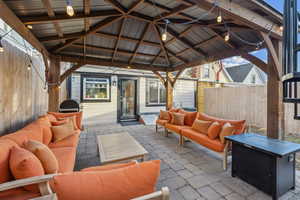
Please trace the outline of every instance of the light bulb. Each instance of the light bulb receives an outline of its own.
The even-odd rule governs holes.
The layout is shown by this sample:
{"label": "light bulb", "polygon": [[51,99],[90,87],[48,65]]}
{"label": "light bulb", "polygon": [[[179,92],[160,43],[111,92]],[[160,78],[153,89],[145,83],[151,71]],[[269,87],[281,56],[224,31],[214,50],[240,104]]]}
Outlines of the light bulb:
{"label": "light bulb", "polygon": [[230,35],[231,34],[227,33],[224,38],[224,39],[226,42],[230,40]]}
{"label": "light bulb", "polygon": [[31,66],[32,65],[28,64],[27,69],[29,72],[31,70]]}
{"label": "light bulb", "polygon": [[281,26],[279,27],[280,31],[283,31],[284,28],[285,27]]}
{"label": "light bulb", "polygon": [[129,66],[126,67],[129,69],[131,69],[131,67]]}
{"label": "light bulb", "polygon": [[161,41],[166,41],[167,39],[167,33],[165,31],[162,35],[161,39],[163,40]]}
{"label": "light bulb", "polygon": [[73,16],[74,14],[75,13],[73,8],[71,4],[68,4],[66,7],[66,12],[69,16]]}
{"label": "light bulb", "polygon": [[4,52],[4,48],[2,44],[2,38],[0,36],[0,53]]}
{"label": "light bulb", "polygon": [[220,14],[217,18],[217,22],[220,23],[222,22],[222,16]]}
{"label": "light bulb", "polygon": [[58,85],[58,89],[61,89],[61,87],[62,86]]}
{"label": "light bulb", "polygon": [[34,26],[30,25],[25,26],[29,29],[33,29],[33,27]]}

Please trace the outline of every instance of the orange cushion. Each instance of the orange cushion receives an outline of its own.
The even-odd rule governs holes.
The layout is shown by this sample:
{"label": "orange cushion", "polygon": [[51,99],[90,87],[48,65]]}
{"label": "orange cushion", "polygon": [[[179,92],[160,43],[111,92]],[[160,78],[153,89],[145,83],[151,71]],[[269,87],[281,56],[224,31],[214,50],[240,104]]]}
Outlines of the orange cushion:
{"label": "orange cushion", "polygon": [[58,199],[65,199],[80,200],[84,199],[93,200],[97,200],[101,199],[106,200],[127,200],[154,192],[156,183],[158,179],[160,171],[160,161],[158,160],[141,163],[123,168],[105,171],[87,172],[76,172],[55,176],[51,184],[56,192]]}
{"label": "orange cushion", "polygon": [[62,147],[60,148],[51,148],[51,150],[57,158],[59,167],[58,172],[59,173],[72,172],[74,168],[75,163],[76,149],[77,148],[67,147]]}
{"label": "orange cushion", "polygon": [[44,116],[43,116],[39,118],[33,123],[37,124],[42,127],[42,131],[43,135],[42,140],[44,144],[48,145],[52,139],[51,125],[50,121],[49,121],[48,117]]}
{"label": "orange cushion", "polygon": [[100,166],[96,166],[83,169],[80,171],[103,171],[107,170],[118,169],[126,167],[137,164],[138,163],[134,161],[130,161],[132,162],[124,163],[111,164]]}
{"label": "orange cushion", "polygon": [[68,121],[67,123],[57,126],[52,126],[51,128],[53,135],[53,141],[55,142],[63,139],[69,136],[74,134],[74,127],[71,121]]}
{"label": "orange cushion", "polygon": [[26,144],[25,143],[24,148],[33,153],[41,162],[43,166],[45,173],[48,174],[57,173],[58,169],[58,162],[55,156],[51,150],[45,145],[37,141],[32,140],[28,140]]}
{"label": "orange cushion", "polygon": [[230,124],[231,123],[227,123],[225,124],[224,124],[221,131],[219,135],[220,139],[223,144],[225,143],[225,138],[223,137],[233,135],[235,131],[235,127]]}
{"label": "orange cushion", "polygon": [[52,114],[47,113],[49,114],[45,115],[47,116],[50,122],[52,122],[57,121],[56,117]]}
{"label": "orange cushion", "polygon": [[76,124],[79,129],[83,128],[82,127],[81,122],[82,124],[82,114],[84,113],[80,112],[66,113],[49,112],[48,112],[48,113],[53,115],[57,118],[56,119],[60,118],[64,118],[69,117],[76,116]]}
{"label": "orange cushion", "polygon": [[181,131],[182,135],[208,148],[209,149],[210,149],[217,152],[223,152],[225,147],[224,144],[221,143],[219,139],[215,139],[215,140],[210,139],[207,135],[203,134],[198,134],[200,133],[196,131],[191,128],[186,128],[188,129],[184,129]]}
{"label": "orange cushion", "polygon": [[171,124],[170,123],[166,123],[168,124],[165,124],[165,127],[170,130],[176,133],[181,134],[181,130],[187,128],[191,128],[188,126],[183,125],[183,126]]}
{"label": "orange cushion", "polygon": [[170,113],[167,111],[160,110],[160,112],[159,119],[164,120],[170,120]]}
{"label": "orange cushion", "polygon": [[172,108],[167,111],[171,112],[179,112],[180,110],[180,108]]}
{"label": "orange cushion", "polygon": [[51,125],[54,126],[59,126],[64,124],[68,122],[67,121],[65,118],[64,120],[62,120],[51,122]]}
{"label": "orange cushion", "polygon": [[0,192],[0,199],[3,200],[25,200],[37,197],[41,196],[40,195],[40,193],[27,191],[23,188],[15,188],[17,189],[12,189]]}
{"label": "orange cushion", "polygon": [[[31,152],[26,150],[19,147],[14,147],[11,149],[11,153],[10,157],[9,162],[10,169],[13,175],[16,179],[20,179],[32,177],[37,176],[41,176],[45,174],[44,171],[43,167],[39,159],[32,153]],[[31,185],[29,186],[25,186],[24,188],[29,191],[35,192],[39,191],[36,185]]]}
{"label": "orange cushion", "polygon": [[2,137],[1,136],[0,143],[0,184],[5,182],[13,180],[13,177],[9,168],[9,163],[10,151],[12,147],[16,146],[18,145],[14,142],[8,139],[2,139]]}
{"label": "orange cushion", "polygon": [[195,120],[197,116],[197,112],[188,112],[184,110],[180,110],[179,113],[181,113],[185,115],[184,122],[184,124],[188,126],[192,126],[194,121]]}
{"label": "orange cushion", "polygon": [[172,115],[171,124],[183,126],[184,124],[184,119],[185,115],[180,113],[177,113],[173,112]]}
{"label": "orange cushion", "polygon": [[199,112],[197,116],[197,119],[208,121],[216,121],[223,125],[228,122],[229,123],[235,127],[235,131],[234,134],[239,134],[244,132],[246,125],[246,121],[244,120],[230,120],[222,119],[210,116]]}
{"label": "orange cushion", "polygon": [[208,130],[212,123],[213,123],[212,121],[208,121],[198,120],[196,119],[193,124],[192,127],[192,129],[199,132],[207,135],[208,134]]}
{"label": "orange cushion", "polygon": [[158,124],[162,126],[163,126],[167,123],[168,123],[169,120],[165,120],[157,119],[156,122]]}
{"label": "orange cushion", "polygon": [[217,122],[213,122],[208,129],[208,137],[211,139],[215,139],[219,137],[220,132],[222,128],[222,125],[221,124]]}
{"label": "orange cushion", "polygon": [[73,134],[61,140],[54,142],[48,144],[49,148],[66,147],[74,147],[76,148],[78,144],[79,138],[79,131],[75,132],[75,134]]}

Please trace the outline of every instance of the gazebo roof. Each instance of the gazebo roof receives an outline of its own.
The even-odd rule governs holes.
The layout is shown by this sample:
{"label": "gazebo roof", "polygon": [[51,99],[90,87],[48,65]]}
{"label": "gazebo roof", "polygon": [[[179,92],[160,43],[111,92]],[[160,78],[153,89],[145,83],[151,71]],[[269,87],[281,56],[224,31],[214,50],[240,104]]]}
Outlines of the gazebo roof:
{"label": "gazebo roof", "polygon": [[[282,24],[282,15],[261,1],[251,0],[244,1],[238,0],[223,0],[219,1],[207,0],[97,0],[73,0],[72,4],[76,14],[72,17],[66,15],[65,10],[66,2],[61,0],[20,0],[16,1],[6,0],[5,3],[21,21],[25,25],[30,25],[34,28],[30,30],[46,50],[52,54],[60,55],[63,61],[125,67],[129,66],[133,68],[162,71],[173,71],[232,56],[253,51],[258,48],[253,44],[262,41],[261,31],[277,39],[281,38],[281,32],[279,28]],[[161,41],[161,35],[165,28],[166,18],[171,22],[167,27],[168,36],[166,41]],[[229,30],[232,34],[228,43],[223,39]],[[215,18],[221,13],[224,20],[219,24]],[[252,20],[248,15],[252,15]],[[259,48],[264,48],[262,44]],[[239,11],[236,6],[240,7]]]}

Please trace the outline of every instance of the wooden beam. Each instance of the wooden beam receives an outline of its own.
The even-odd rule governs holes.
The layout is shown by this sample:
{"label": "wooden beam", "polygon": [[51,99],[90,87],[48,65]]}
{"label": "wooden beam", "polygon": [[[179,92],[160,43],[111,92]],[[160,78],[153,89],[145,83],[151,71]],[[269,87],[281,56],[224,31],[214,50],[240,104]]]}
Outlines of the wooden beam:
{"label": "wooden beam", "polygon": [[[79,12],[75,15],[71,17],[64,13],[60,14],[56,14],[55,16],[42,15],[36,16],[30,16],[22,17],[22,22],[27,25],[31,24],[39,24],[55,22],[60,22],[76,20],[80,19],[84,19],[86,20],[91,19],[95,19],[104,17],[119,16],[121,15],[121,13],[114,10],[92,11],[94,12],[86,13],[85,14],[86,9],[84,12]],[[42,0],[45,1],[47,0]]]}
{"label": "wooden beam", "polygon": [[158,28],[155,24],[152,24],[152,26],[154,30],[154,31],[156,34],[160,43],[161,48],[165,55],[166,60],[168,64],[169,66],[170,64],[170,62],[168,54],[163,42],[161,38],[161,36],[160,32]]}
{"label": "wooden beam", "polygon": [[48,110],[54,112],[58,112],[60,100],[60,93],[59,89],[60,81],[60,58],[56,56],[51,56],[50,59],[50,71],[48,89],[49,95],[48,106]]}
{"label": "wooden beam", "polygon": [[35,36],[21,21],[14,13],[13,11],[9,9],[9,8],[3,0],[0,0],[0,18],[12,28],[17,32],[28,42],[35,48],[40,52],[44,52],[48,58],[49,55],[49,53],[48,51],[44,46]]}
{"label": "wooden beam", "polygon": [[[271,36],[278,39],[282,39],[282,33],[280,30],[279,25],[276,24],[275,23],[264,16],[262,16],[259,14],[236,3],[231,0],[221,0],[223,1],[218,1],[218,9],[211,10],[213,14],[218,14],[219,10],[221,11],[224,17],[233,19],[238,22],[245,25],[253,28],[253,29],[267,33],[269,32],[272,25],[274,25],[272,30],[271,32]],[[207,10],[207,11],[212,9],[211,8],[215,6],[215,0],[191,0],[201,8]]]}
{"label": "wooden beam", "polygon": [[170,110],[173,106],[173,86],[171,80],[171,72],[166,72],[166,110]]}
{"label": "wooden beam", "polygon": [[274,69],[277,75],[278,80],[282,79],[281,78],[281,73],[280,75],[281,69],[281,65],[279,61],[279,58],[277,54],[274,46],[270,38],[266,33],[262,32],[260,32],[265,42],[265,44],[271,57],[269,57],[273,59],[274,67],[275,67]]}
{"label": "wooden beam", "polygon": [[151,71],[156,75],[164,86],[165,88],[166,86],[166,79],[163,77],[162,76],[158,71],[153,71],[155,70]]}
{"label": "wooden beam", "polygon": [[150,27],[150,24],[149,23],[147,24],[146,25],[139,41],[136,45],[134,52],[131,58],[130,59],[129,63],[132,63],[133,62],[135,57],[137,54],[138,50],[140,46],[141,45],[142,45],[146,35]]}
{"label": "wooden beam", "polygon": [[158,53],[151,62],[151,65],[154,65],[156,61],[160,56],[161,53],[163,52],[161,48]]}
{"label": "wooden beam", "polygon": [[62,54],[57,54],[61,57],[61,61],[75,63],[80,63],[94,65],[104,66],[108,66],[122,68],[126,68],[130,67],[132,69],[137,69],[151,71],[155,70],[158,71],[166,71],[170,69],[169,67],[154,66],[147,64],[142,64],[134,63],[130,64],[126,62],[117,61],[113,62],[110,61],[112,60],[97,58],[88,56],[86,57],[82,56],[78,56]]}
{"label": "wooden beam", "polygon": [[130,14],[132,12],[144,2],[144,0],[137,0],[137,1],[133,3],[129,9],[128,8],[127,14]]}
{"label": "wooden beam", "polygon": [[172,82],[172,86],[174,87],[176,82],[182,73],[183,73],[184,69],[180,70],[179,70],[176,75]]}
{"label": "wooden beam", "polygon": [[264,62],[264,61],[257,57],[251,54],[247,53],[243,53],[242,52],[241,57],[249,61],[258,67],[267,74],[268,74],[268,64]]}
{"label": "wooden beam", "polygon": [[109,17],[99,22],[92,27],[91,27],[89,31],[85,32],[85,31],[82,32],[78,38],[71,39],[66,42],[65,44],[59,45],[53,48],[52,51],[56,53],[66,48],[75,42],[81,39],[82,39],[88,35],[96,32],[103,28],[108,26],[115,22],[116,21],[120,19],[120,17]]}
{"label": "wooden beam", "polygon": [[[90,2],[91,4],[90,0],[85,0],[83,1],[84,13],[86,15],[90,15]],[[84,22],[85,24],[85,31],[87,32],[89,30],[90,26],[90,20],[85,18]]]}
{"label": "wooden beam", "polygon": [[[112,48],[107,48],[98,46],[90,45],[86,45],[84,46],[83,44],[79,44],[75,43],[75,44],[70,45],[75,48],[82,49],[85,47],[85,48],[90,49],[101,51],[112,53],[114,52],[114,49]],[[134,52],[125,50],[122,50],[118,49],[118,54],[129,55],[127,56],[132,56]],[[136,55],[148,57],[154,58],[157,55],[142,53],[136,53]],[[160,58],[165,58],[162,56],[160,56]]]}
{"label": "wooden beam", "polygon": [[[182,37],[179,37],[179,34],[169,26],[167,29],[167,32],[177,39],[177,40],[181,42],[185,45],[190,48],[196,53],[202,57],[206,57],[208,55],[200,49],[197,49],[193,47],[193,43],[192,45],[189,41]],[[163,28],[162,25],[159,25],[159,26]]]}
{"label": "wooden beam", "polygon": [[[45,7],[47,11],[49,17],[55,17],[55,14],[52,8],[50,0],[42,0],[43,4]],[[60,37],[63,37],[63,32],[59,24],[60,23],[54,22],[52,22],[56,31]],[[64,40],[63,42],[65,42]]]}
{"label": "wooden beam", "polygon": [[166,18],[177,14],[186,10],[187,8],[188,10],[191,6],[189,5],[185,5],[181,4],[171,10],[167,12],[160,14],[153,18],[155,18],[155,21],[159,21]]}
{"label": "wooden beam", "polygon": [[75,71],[84,65],[81,63],[80,63],[73,65],[70,69],[66,70],[60,77],[60,83],[61,83]]}
{"label": "wooden beam", "polygon": [[122,36],[123,29],[124,25],[126,22],[126,18],[123,17],[121,20],[121,23],[119,29],[118,37],[115,43],[114,52],[113,51],[112,62],[113,62],[115,58],[118,48],[121,36]]}
{"label": "wooden beam", "polygon": [[120,3],[116,0],[104,0],[111,5],[113,7],[120,12],[124,14],[127,12],[127,9]]}

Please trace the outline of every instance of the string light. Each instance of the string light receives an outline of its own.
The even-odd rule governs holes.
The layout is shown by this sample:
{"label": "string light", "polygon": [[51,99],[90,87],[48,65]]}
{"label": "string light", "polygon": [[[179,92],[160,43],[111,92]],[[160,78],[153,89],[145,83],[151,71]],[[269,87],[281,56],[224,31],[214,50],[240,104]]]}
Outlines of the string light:
{"label": "string light", "polygon": [[230,39],[230,33],[228,31],[224,38],[224,39],[227,43]]}
{"label": "string light", "polygon": [[72,5],[71,0],[67,0],[66,12],[69,16],[73,16],[75,13]]}
{"label": "string light", "polygon": [[165,22],[165,27],[164,32],[161,37],[162,41],[166,41],[167,39],[167,27],[170,22],[170,21],[166,19]]}
{"label": "string light", "polygon": [[217,18],[217,22],[220,23],[222,22],[222,18],[221,11],[219,9],[219,14]]}
{"label": "string light", "polygon": [[283,31],[284,27],[282,25],[279,27],[280,31]]}
{"label": "string light", "polygon": [[34,26],[30,25],[25,26],[29,29],[33,29],[33,27]]}
{"label": "string light", "polygon": [[31,69],[31,64],[28,64],[27,69],[29,72]]}
{"label": "string light", "polygon": [[0,53],[4,52],[4,48],[2,44],[2,37],[0,37]]}

